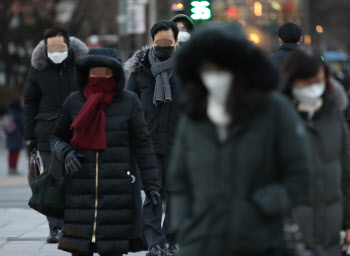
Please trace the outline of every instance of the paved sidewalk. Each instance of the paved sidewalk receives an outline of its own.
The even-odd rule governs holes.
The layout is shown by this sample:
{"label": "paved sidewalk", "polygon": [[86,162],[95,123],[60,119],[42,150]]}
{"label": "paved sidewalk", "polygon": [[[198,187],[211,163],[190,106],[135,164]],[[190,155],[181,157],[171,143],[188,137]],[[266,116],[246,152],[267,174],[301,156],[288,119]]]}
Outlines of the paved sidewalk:
{"label": "paved sidewalk", "polygon": [[[0,255],[5,256],[66,256],[71,254],[57,249],[57,244],[46,244],[46,237],[49,231],[46,219],[44,216],[30,209],[17,209],[9,208],[7,209],[0,209]],[[139,253],[137,254],[128,254],[131,256],[144,256],[146,253]]]}

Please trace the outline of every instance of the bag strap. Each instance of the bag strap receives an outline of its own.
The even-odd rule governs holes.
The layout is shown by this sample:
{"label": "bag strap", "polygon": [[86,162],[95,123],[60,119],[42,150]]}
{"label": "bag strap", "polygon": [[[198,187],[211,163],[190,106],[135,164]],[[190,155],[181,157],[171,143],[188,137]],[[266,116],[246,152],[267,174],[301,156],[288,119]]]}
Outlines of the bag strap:
{"label": "bag strap", "polygon": [[47,170],[48,174],[50,175],[57,180],[60,180],[54,175],[52,175],[51,170],[53,163],[54,160],[56,156],[55,153],[56,155],[55,151],[59,143],[59,142],[58,140],[55,144],[49,159],[49,166]]}

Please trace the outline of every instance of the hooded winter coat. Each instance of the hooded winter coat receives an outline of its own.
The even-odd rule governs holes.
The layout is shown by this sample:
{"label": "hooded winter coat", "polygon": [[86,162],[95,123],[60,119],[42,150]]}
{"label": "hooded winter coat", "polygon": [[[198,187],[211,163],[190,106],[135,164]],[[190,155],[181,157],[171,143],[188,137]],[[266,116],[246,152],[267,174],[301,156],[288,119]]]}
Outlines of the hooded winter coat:
{"label": "hooded winter coat", "polygon": [[[224,255],[250,256],[254,255],[284,255],[285,247],[283,228],[285,218],[294,206],[301,202],[309,187],[311,167],[311,157],[306,130],[300,118],[288,99],[274,90],[277,85],[277,72],[260,51],[245,39],[232,33],[228,29],[231,25],[211,25],[195,34],[179,54],[176,66],[183,86],[187,87],[187,113],[181,120],[178,128],[169,171],[170,229],[177,234],[182,256],[201,256]],[[205,89],[199,69],[206,62],[212,63],[224,70],[233,72],[233,85],[234,91],[228,92],[226,105],[242,104],[229,114],[233,121],[227,128],[227,138],[223,141],[219,140],[218,127],[209,118],[207,112],[209,90]],[[216,42],[218,47],[212,47]]]}
{"label": "hooded winter coat", "polygon": [[151,71],[151,65],[148,58],[148,54],[151,46],[145,47],[135,53],[134,56],[125,63],[125,67],[127,71],[131,72],[128,83],[127,89],[137,94],[139,97],[145,109],[145,117],[147,122],[151,137],[153,141],[157,155],[168,157],[170,155],[176,128],[179,117],[182,111],[182,92],[181,92],[172,70],[170,71],[169,80],[172,92],[172,102],[168,103],[163,103],[157,106],[153,105],[153,98],[156,81]]}
{"label": "hooded winter coat", "polygon": [[192,33],[196,31],[195,26],[191,18],[186,15],[182,14],[179,14],[175,16],[170,20],[174,22],[176,22],[175,23],[179,21],[183,23],[187,29],[189,33]]}
{"label": "hooded winter coat", "polygon": [[[141,177],[146,194],[151,190],[159,190],[157,179],[157,167],[152,144],[144,117],[144,111],[136,94],[124,90],[125,82],[124,72],[121,64],[118,60],[117,50],[111,49],[92,49],[86,57],[81,59],[77,64],[77,74],[80,91],[72,93],[63,104],[63,111],[58,120],[51,143],[54,151],[59,160],[64,161],[66,153],[73,148],[69,142],[73,135],[69,128],[83,107],[86,101],[83,90],[89,76],[89,69],[96,67],[107,67],[112,70],[117,84],[117,91],[111,104],[105,108],[107,149],[99,151],[75,149],[84,156],[81,160],[82,167],[78,173],[66,176],[66,206],[64,217],[63,236],[59,243],[59,249],[77,253],[88,253],[90,244],[95,242],[97,253],[102,254],[121,254],[140,250],[137,243],[141,241],[143,226],[142,222]],[[131,155],[135,156],[140,172],[132,168],[131,161]]]}
{"label": "hooded winter coat", "polygon": [[25,86],[24,93],[24,134],[25,140],[36,140],[38,150],[50,152],[50,146],[49,139],[60,112],[61,112],[63,103],[69,94],[74,91],[78,90],[76,83],[75,68],[75,64],[77,60],[86,55],[88,50],[85,44],[77,38],[71,37],[69,45],[68,56],[61,64],[54,64],[47,56],[47,51],[44,41],[40,42],[33,51],[31,63],[32,65],[29,72]]}
{"label": "hooded winter coat", "polygon": [[301,114],[305,122],[309,136],[312,148],[313,164],[313,174],[311,192],[305,199],[305,203],[294,211],[294,219],[299,223],[305,244],[312,250],[315,256],[336,256],[341,255],[340,236],[339,234],[341,230],[350,228],[350,146],[349,133],[347,125],[342,114],[339,110],[339,104],[333,94],[324,96],[324,103],[321,109],[315,113],[312,119],[308,119],[306,114]]}

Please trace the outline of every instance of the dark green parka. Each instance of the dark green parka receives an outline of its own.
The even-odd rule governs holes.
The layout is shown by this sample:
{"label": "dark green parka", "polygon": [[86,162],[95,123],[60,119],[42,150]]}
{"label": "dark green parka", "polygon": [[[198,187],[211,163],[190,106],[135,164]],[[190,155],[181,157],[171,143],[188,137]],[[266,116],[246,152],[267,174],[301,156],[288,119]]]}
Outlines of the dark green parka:
{"label": "dark green parka", "polygon": [[293,107],[287,99],[278,93],[274,92],[268,95],[266,104],[247,119],[234,125],[225,143],[220,143],[216,131],[216,127],[208,120],[194,120],[185,116],[180,123],[170,166],[169,184],[171,208],[171,224],[173,231],[177,233],[183,256],[228,255],[249,255],[253,253],[260,254],[284,250],[284,242],[282,229],[284,218],[293,206],[302,201],[309,188],[311,167],[311,159],[307,135],[301,120]]}
{"label": "dark green parka", "polygon": [[295,220],[299,222],[303,235],[303,239],[307,247],[311,248],[315,256],[337,256],[341,255],[340,236],[340,230],[350,228],[350,154],[349,133],[347,125],[342,114],[339,110],[334,97],[327,95],[324,100],[323,107],[310,119],[303,115],[311,143],[313,162],[313,176],[310,196],[306,197],[306,202],[295,210],[293,215]]}

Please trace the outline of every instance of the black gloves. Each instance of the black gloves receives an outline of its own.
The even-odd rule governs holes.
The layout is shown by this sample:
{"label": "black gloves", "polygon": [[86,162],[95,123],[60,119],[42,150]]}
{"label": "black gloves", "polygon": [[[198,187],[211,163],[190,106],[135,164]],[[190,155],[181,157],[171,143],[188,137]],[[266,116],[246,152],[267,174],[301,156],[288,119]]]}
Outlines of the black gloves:
{"label": "black gloves", "polygon": [[161,197],[159,193],[160,192],[158,192],[154,190],[153,190],[151,191],[150,191],[148,195],[151,202],[154,208],[155,207],[156,207],[161,204]]}
{"label": "black gloves", "polygon": [[65,168],[67,173],[69,174],[73,174],[79,171],[82,166],[81,165],[79,158],[83,158],[83,155],[79,154],[74,150],[71,150],[66,154],[65,159]]}
{"label": "black gloves", "polygon": [[36,147],[36,141],[34,140],[27,140],[26,142],[26,146],[29,153],[33,153],[32,152]]}

